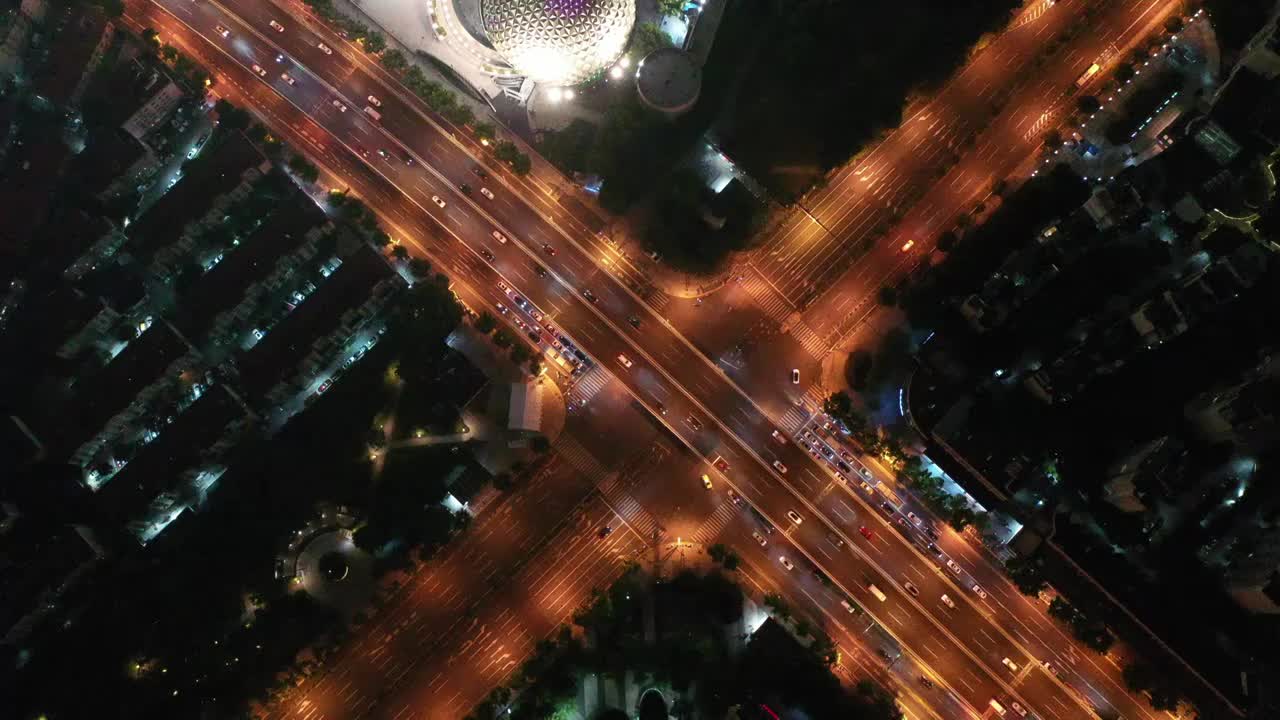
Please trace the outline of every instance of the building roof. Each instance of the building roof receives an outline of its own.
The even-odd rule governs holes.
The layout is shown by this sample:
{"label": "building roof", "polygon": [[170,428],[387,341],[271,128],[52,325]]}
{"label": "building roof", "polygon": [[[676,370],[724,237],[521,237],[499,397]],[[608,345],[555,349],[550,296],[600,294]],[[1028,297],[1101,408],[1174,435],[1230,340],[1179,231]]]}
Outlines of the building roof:
{"label": "building roof", "polygon": [[53,28],[49,35],[54,39],[49,49],[47,63],[36,75],[33,81],[33,88],[35,92],[57,106],[74,104],[76,91],[85,75],[90,69],[89,64],[110,23],[104,13],[92,4],[79,4],[70,4],[60,14],[48,19]]}
{"label": "building roof", "polygon": [[62,285],[48,293],[37,297],[31,297],[21,315],[25,322],[22,327],[15,327],[15,336],[20,334],[25,352],[41,355],[51,354],[61,345],[85,327],[104,307],[100,299],[69,286]]}
{"label": "building roof", "polygon": [[117,128],[92,134],[87,147],[71,164],[68,179],[91,195],[97,195],[102,192],[145,154],[146,148],[131,136]]}
{"label": "building roof", "polygon": [[5,206],[10,210],[0,214],[0,255],[16,253],[27,248],[35,232],[44,222],[57,195],[55,189],[71,156],[71,150],[62,141],[55,127],[38,128],[21,144],[15,144],[10,148],[6,165],[0,173],[0,181],[5,187]]}
{"label": "building roof", "polygon": [[343,313],[363,302],[379,281],[394,275],[394,271],[377,252],[366,246],[361,246],[328,278],[321,283],[318,289],[272,329],[263,340],[237,360],[242,381],[249,395],[260,396],[291,371],[308,353],[313,341],[336,327]]}
{"label": "building roof", "polygon": [[218,197],[240,185],[242,173],[265,160],[255,147],[239,132],[216,132],[200,155],[184,167],[184,178],[165,194],[125,231],[135,254],[147,261],[159,249],[177,240],[186,224],[199,218],[211,208]]}
{"label": "building roof", "polygon": [[326,221],[323,213],[298,191],[283,198],[279,209],[260,227],[236,247],[226,253],[225,257],[191,286],[180,300],[179,310],[175,324],[193,341],[203,336],[218,314],[236,306],[250,286],[272,273],[280,258],[300,246],[309,230]]}
{"label": "building roof", "polygon": [[145,446],[118,474],[111,478],[95,497],[105,520],[115,523],[125,522],[140,514],[157,495],[173,489],[183,472],[198,465],[203,454],[224,435],[229,424],[247,416],[247,411],[223,385],[215,385],[163,429],[157,438]]}
{"label": "building roof", "polygon": [[3,536],[6,551],[0,555],[0,630],[8,632],[19,619],[36,609],[42,596],[55,590],[70,578],[77,568],[100,557],[97,550],[74,528],[67,526],[50,526],[20,517],[14,527]]}
{"label": "building roof", "polygon": [[114,416],[125,408],[142,389],[154,382],[171,363],[184,355],[189,350],[185,340],[166,322],[160,320],[131,343],[94,376],[76,382],[74,389],[75,395],[68,407],[59,408],[49,420],[62,440],[59,446],[63,453],[69,453],[91,438]]}

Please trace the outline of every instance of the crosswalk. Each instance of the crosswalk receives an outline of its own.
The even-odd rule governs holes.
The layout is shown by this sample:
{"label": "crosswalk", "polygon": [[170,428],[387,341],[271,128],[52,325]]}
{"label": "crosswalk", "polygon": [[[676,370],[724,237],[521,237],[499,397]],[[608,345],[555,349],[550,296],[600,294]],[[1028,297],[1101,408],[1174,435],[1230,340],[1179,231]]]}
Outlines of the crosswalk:
{"label": "crosswalk", "polygon": [[793,305],[770,285],[758,271],[752,269],[741,274],[744,279],[742,283],[744,289],[753,299],[764,314],[775,321],[780,322],[795,309]]}
{"label": "crosswalk", "polygon": [[792,407],[787,409],[780,420],[779,424],[784,432],[788,435],[795,435],[807,422],[810,415],[797,408]]}
{"label": "crosswalk", "polygon": [[724,502],[694,531],[693,536],[694,541],[703,545],[710,545],[714,543],[725,528],[738,514],[736,506],[728,502]]}
{"label": "crosswalk", "polygon": [[564,434],[557,441],[555,447],[558,456],[581,473],[593,484],[604,478],[608,474],[608,470],[584,447],[570,435]]}
{"label": "crosswalk", "polygon": [[790,332],[807,352],[819,359],[823,358],[831,349],[831,345],[825,337],[819,335],[802,320],[791,326]]}
{"label": "crosswalk", "polygon": [[649,296],[645,298],[645,302],[656,312],[661,314],[668,305],[672,299],[670,295],[655,288],[653,292],[649,294]]}
{"label": "crosswalk", "polygon": [[661,529],[659,523],[619,484],[617,474],[611,474],[598,484],[597,489],[605,499],[612,510],[618,515],[638,534],[647,541],[653,539]]}
{"label": "crosswalk", "polygon": [[612,380],[612,376],[599,365],[595,365],[577,380],[570,394],[570,400],[584,404],[589,401],[597,394]]}

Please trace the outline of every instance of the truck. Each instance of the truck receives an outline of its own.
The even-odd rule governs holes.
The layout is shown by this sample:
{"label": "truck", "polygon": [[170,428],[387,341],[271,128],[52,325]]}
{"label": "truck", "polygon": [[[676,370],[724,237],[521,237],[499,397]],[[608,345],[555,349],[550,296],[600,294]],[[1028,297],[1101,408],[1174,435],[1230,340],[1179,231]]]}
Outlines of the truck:
{"label": "truck", "polygon": [[1099,64],[1095,62],[1088,67],[1078,78],[1075,83],[1077,87],[1083,87],[1092,77],[1098,73],[1101,68]]}
{"label": "truck", "polygon": [[375,121],[379,121],[381,117],[380,113],[371,106],[364,106],[364,112]]}
{"label": "truck", "polygon": [[887,599],[886,595],[878,588],[873,584],[869,584],[867,587],[868,591],[881,602],[885,602]]}

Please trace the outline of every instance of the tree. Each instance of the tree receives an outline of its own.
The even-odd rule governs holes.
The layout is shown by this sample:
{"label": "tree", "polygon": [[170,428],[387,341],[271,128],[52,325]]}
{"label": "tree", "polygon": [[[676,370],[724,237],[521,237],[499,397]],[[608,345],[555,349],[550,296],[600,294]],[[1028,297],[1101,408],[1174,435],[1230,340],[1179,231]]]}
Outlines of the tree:
{"label": "tree", "polygon": [[1091,115],[1099,111],[1102,106],[1100,101],[1095,96],[1089,95],[1078,98],[1077,103],[1077,109],[1082,113],[1086,115]]}
{"label": "tree", "polygon": [[657,8],[660,15],[666,16],[677,17],[683,14],[683,10],[686,0],[657,0]]}
{"label": "tree", "polygon": [[391,251],[392,256],[401,261],[407,260],[409,256],[409,250],[402,244],[396,244]]}
{"label": "tree", "polygon": [[147,27],[142,31],[141,35],[144,40],[149,43],[154,43],[158,42],[159,33],[153,27]]}
{"label": "tree", "polygon": [[718,543],[708,547],[708,553],[711,558],[723,566],[726,570],[733,571],[739,567],[741,562],[740,556],[735,551],[722,544]]}
{"label": "tree", "polygon": [[1010,577],[1023,594],[1030,597],[1035,597],[1047,587],[1047,583],[1042,576],[1039,568],[1031,559],[1019,558],[1006,563],[1006,569]]}
{"label": "tree", "polygon": [[241,131],[249,127],[252,118],[247,112],[235,106],[225,99],[220,99],[215,103],[214,110],[217,115],[220,127],[234,131]]}
{"label": "tree", "polygon": [[496,128],[492,123],[486,122],[478,122],[473,125],[473,131],[478,138],[492,142],[496,137]]}
{"label": "tree", "polygon": [[494,488],[505,492],[511,490],[514,486],[513,478],[511,474],[506,472],[500,472],[494,476],[493,481]]}
{"label": "tree", "polygon": [[289,161],[289,167],[299,179],[304,182],[313,184],[319,180],[319,172],[318,168],[303,156],[294,154]]}
{"label": "tree", "polygon": [[631,47],[638,58],[643,58],[655,50],[673,46],[670,38],[656,23],[648,22],[636,25],[632,33]]}
{"label": "tree", "polygon": [[937,249],[943,252],[950,252],[956,245],[958,238],[955,232],[949,230],[941,233],[936,240],[936,245]]}
{"label": "tree", "polygon": [[1051,150],[1055,150],[1061,147],[1064,141],[1060,131],[1054,129],[1046,132],[1043,141],[1046,148]]}
{"label": "tree", "polygon": [[400,74],[404,72],[409,64],[405,55],[401,50],[393,48],[382,54],[381,61],[384,67],[396,74]]}
{"label": "tree", "polygon": [[431,269],[431,265],[425,258],[415,257],[409,260],[408,268],[413,275],[420,279],[426,278],[430,273]]}
{"label": "tree", "polygon": [[497,319],[486,310],[480,313],[476,318],[474,322],[474,327],[479,331],[485,334],[491,333],[497,326]]}
{"label": "tree", "polygon": [[380,53],[387,48],[387,42],[385,36],[378,32],[374,31],[368,33],[364,38],[364,47],[367,53],[376,54]]}
{"label": "tree", "polygon": [[159,49],[159,55],[164,60],[171,63],[175,61],[179,55],[179,51],[174,46],[167,44],[163,44]]}
{"label": "tree", "polygon": [[513,363],[517,365],[525,363],[532,355],[531,351],[525,343],[518,342],[513,344],[510,350],[510,357]]}
{"label": "tree", "polygon": [[548,438],[544,435],[539,434],[530,439],[530,449],[540,455],[549,452],[551,448],[551,444]]}
{"label": "tree", "polygon": [[514,341],[512,334],[506,327],[499,327],[494,334],[492,335],[494,344],[501,348],[510,347]]}
{"label": "tree", "polygon": [[455,102],[444,109],[443,113],[448,120],[454,124],[460,126],[467,125],[474,121],[475,117],[474,113],[470,106],[462,103]]}

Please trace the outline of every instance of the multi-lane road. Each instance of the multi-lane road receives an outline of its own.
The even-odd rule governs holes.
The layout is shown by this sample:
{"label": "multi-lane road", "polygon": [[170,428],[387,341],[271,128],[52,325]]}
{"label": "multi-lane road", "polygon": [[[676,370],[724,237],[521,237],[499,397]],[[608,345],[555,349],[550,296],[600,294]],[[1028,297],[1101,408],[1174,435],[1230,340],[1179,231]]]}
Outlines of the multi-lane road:
{"label": "multi-lane road", "polygon": [[[1045,717],[1079,717],[1084,710],[1073,694],[1037,663],[1051,654],[1020,633],[1007,605],[974,595],[965,565],[957,577],[891,528],[875,499],[834,481],[829,471],[790,441],[781,444],[771,436],[775,428],[753,400],[606,269],[610,250],[595,234],[589,214],[560,203],[554,188],[520,179],[489,165],[486,178],[476,174],[478,149],[463,133],[425,115],[417,102],[393,87],[384,73],[342,41],[267,4],[166,1],[154,5],[138,1],[129,5],[134,21],[184,38],[186,46],[216,70],[223,91],[257,111],[274,130],[316,159],[326,172],[343,178],[387,220],[393,233],[440,260],[473,306],[511,305],[511,298],[498,287],[501,281],[544,310],[601,364],[605,366],[680,439],[708,460],[723,456],[729,468],[720,475],[796,546],[794,555],[822,568],[842,592],[867,607],[919,662],[979,712],[992,697],[1016,697]],[[1081,678],[1094,686],[1105,711],[1130,717],[1153,717],[1142,701],[1126,692],[1105,669],[1082,667]],[[362,113],[370,95],[379,99],[379,121]],[[493,191],[493,198],[456,191],[464,183]],[[279,16],[287,28],[274,33],[267,24]],[[884,603],[871,598],[871,583],[886,594]],[[250,68],[255,63],[268,70],[264,79]],[[955,609],[940,601],[943,593],[955,600]],[[800,525],[786,518],[788,510],[799,514]],[[496,229],[511,241],[502,243],[492,237]],[[230,30],[227,38],[214,31],[219,24]],[[545,278],[534,271],[538,264],[550,271]],[[980,556],[970,561],[992,572]],[[843,542],[833,553],[832,535]],[[872,539],[858,532],[865,525]]]}

